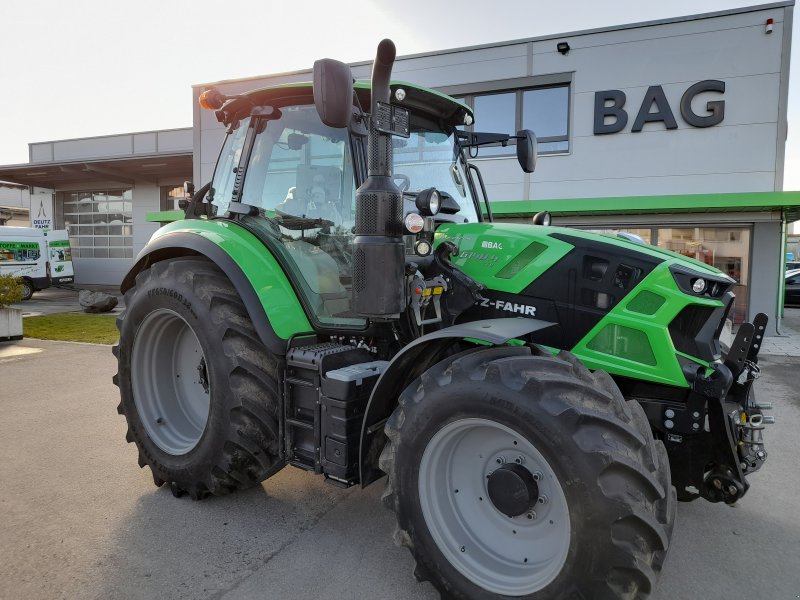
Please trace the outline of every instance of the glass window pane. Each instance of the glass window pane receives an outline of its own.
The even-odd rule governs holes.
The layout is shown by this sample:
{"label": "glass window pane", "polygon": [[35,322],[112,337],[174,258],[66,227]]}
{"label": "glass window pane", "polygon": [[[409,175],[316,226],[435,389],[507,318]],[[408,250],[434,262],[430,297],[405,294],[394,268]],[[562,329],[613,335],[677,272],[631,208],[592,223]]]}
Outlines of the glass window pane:
{"label": "glass window pane", "polygon": [[736,296],[731,316],[735,325],[747,320],[747,302],[749,279],[750,228],[734,227],[720,227],[716,228],[700,227],[685,227],[683,228],[662,228],[658,230],[658,245],[713,266],[726,273],[737,281],[733,291]]}
{"label": "glass window pane", "polygon": [[516,92],[478,96],[474,98],[475,114],[475,127],[477,131],[500,133],[515,134],[516,106]]}
{"label": "glass window pane", "polygon": [[[475,122],[474,131],[497,133],[516,134],[516,92],[476,96],[474,100]],[[507,155],[516,153],[513,140],[505,147],[500,145],[490,146],[483,146],[478,149],[478,157]]]}
{"label": "glass window pane", "polygon": [[532,130],[538,138],[566,136],[568,132],[569,86],[562,86],[558,87],[534,89],[523,92],[522,122],[524,128]]}
{"label": "glass window pane", "polygon": [[227,137],[220,155],[223,159],[218,162],[213,178],[211,189],[209,193],[217,213],[221,215],[226,212],[232,198],[233,187],[235,182],[235,170],[238,166],[250,120],[249,117],[242,120],[236,130]]}

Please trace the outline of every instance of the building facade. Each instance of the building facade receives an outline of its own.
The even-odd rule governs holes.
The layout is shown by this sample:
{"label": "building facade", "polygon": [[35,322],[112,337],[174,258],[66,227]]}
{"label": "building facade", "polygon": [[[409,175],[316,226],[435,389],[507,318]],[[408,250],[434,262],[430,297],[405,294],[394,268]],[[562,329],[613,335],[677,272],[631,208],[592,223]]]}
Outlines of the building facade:
{"label": "building facade", "polygon": [[[740,322],[762,311],[771,316],[771,332],[775,334],[782,306],[783,254],[787,221],[795,220],[800,194],[782,193],[793,3],[789,1],[735,10],[398,57],[392,77],[432,87],[459,98],[474,108],[476,130],[509,133],[525,128],[537,133],[539,158],[535,174],[523,174],[516,161],[514,145],[481,149],[475,161],[482,171],[496,220],[523,221],[540,210],[550,210],[556,224],[610,232],[628,231],[653,244],[683,253],[718,267],[738,280],[734,320]],[[210,180],[223,134],[211,111],[202,111],[195,102],[194,174],[202,181]],[[310,70],[195,86],[195,97],[212,85],[225,93],[312,79]],[[351,64],[355,78],[369,78],[371,62]]]}
{"label": "building facade", "polygon": [[192,128],[175,129],[36,143],[29,144],[29,163],[0,167],[1,178],[24,184],[30,191],[30,222],[25,225],[46,229],[67,229],[69,234],[77,284],[118,285],[159,224],[147,221],[147,212],[176,208],[175,200],[183,195],[182,183],[191,178]]}
{"label": "building facade", "polygon": [[[461,99],[475,110],[475,130],[512,133],[525,127],[537,133],[539,158],[535,174],[524,174],[516,163],[514,146],[482,148],[474,161],[481,169],[497,220],[525,221],[541,209],[552,212],[555,224],[610,232],[629,231],[649,242],[696,258],[720,268],[738,280],[734,320],[743,321],[762,311],[771,316],[771,333],[776,333],[782,308],[783,262],[787,223],[800,218],[800,193],[783,191],[793,0],[741,9],[398,57],[393,78],[433,87]],[[181,181],[191,178],[199,185],[210,180],[225,132],[211,111],[202,111],[196,101],[202,91],[212,86],[227,94],[283,83],[312,80],[310,70],[194,86],[193,128],[30,144],[30,164],[0,167],[0,178],[50,193],[53,225],[71,230],[78,283],[118,283],[157,225],[147,220],[147,212],[173,208]],[[369,78],[371,61],[351,64],[355,78]],[[48,204],[31,197],[31,214],[46,212]]]}
{"label": "building facade", "polygon": [[28,186],[0,181],[0,226],[29,226],[30,220],[30,207],[31,199]]}

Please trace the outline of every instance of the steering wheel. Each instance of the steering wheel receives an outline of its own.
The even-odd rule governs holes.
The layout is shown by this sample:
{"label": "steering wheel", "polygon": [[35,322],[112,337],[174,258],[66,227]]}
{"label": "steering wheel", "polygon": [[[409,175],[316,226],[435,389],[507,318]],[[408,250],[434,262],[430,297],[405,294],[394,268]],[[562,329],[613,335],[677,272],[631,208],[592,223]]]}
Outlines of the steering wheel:
{"label": "steering wheel", "polygon": [[410,190],[410,177],[404,174],[395,173],[392,177],[393,181],[398,184],[399,189],[403,192]]}

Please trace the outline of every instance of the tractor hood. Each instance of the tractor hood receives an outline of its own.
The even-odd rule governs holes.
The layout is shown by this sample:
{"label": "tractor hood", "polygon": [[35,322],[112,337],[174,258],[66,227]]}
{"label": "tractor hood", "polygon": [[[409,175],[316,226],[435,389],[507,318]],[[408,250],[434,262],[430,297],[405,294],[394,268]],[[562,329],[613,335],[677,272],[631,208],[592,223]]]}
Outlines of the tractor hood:
{"label": "tractor hood", "polygon": [[[592,272],[585,274],[592,280],[603,279],[602,262],[606,254],[633,257],[651,267],[665,263],[669,266],[678,267],[715,281],[733,284],[734,280],[715,268],[699,261],[655,246],[638,244],[622,238],[572,229],[507,223],[443,224],[436,233],[436,243],[446,240],[454,242],[459,247],[459,255],[452,261],[460,269],[489,288],[509,293],[519,293],[578,248],[585,250],[589,256],[596,254],[599,260],[593,265],[586,267]],[[583,265],[576,264],[575,268],[583,273]]]}

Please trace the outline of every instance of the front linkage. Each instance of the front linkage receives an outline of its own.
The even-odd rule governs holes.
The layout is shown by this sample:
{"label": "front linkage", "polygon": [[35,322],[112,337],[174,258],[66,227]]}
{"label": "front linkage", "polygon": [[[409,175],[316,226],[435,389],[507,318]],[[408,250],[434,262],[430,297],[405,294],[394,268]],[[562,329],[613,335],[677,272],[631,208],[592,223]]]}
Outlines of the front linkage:
{"label": "front linkage", "polygon": [[685,403],[665,402],[643,402],[653,427],[661,434],[670,456],[672,479],[681,500],[688,501],[701,497],[712,502],[736,503],[747,491],[750,485],[744,475],[759,470],[767,457],[762,438],[764,426],[775,421],[773,417],[763,415],[761,410],[772,408],[769,404],[757,404],[751,387],[760,374],[757,359],[768,317],[760,312],[752,322],[741,325],[724,362],[713,365],[710,373],[697,373]]}

